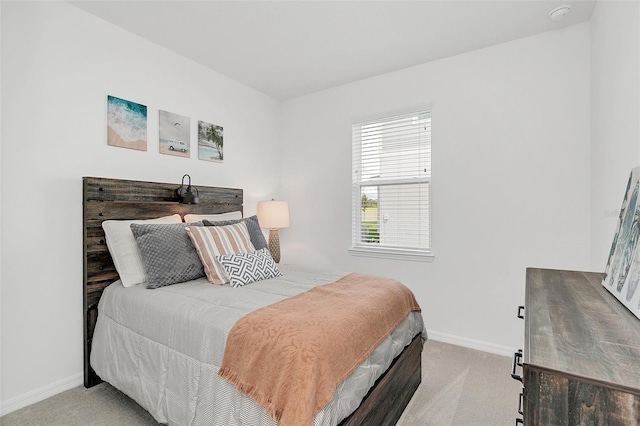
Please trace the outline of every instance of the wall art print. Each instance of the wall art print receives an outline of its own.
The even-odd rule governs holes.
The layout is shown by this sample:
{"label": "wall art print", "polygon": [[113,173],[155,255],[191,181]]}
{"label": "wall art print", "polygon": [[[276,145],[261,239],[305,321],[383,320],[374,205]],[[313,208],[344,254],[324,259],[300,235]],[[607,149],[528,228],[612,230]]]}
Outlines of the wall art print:
{"label": "wall art print", "polygon": [[215,125],[202,121],[198,121],[198,159],[203,160],[217,162],[223,162],[223,127]]}
{"label": "wall art print", "polygon": [[190,158],[190,118],[181,115],[161,110],[159,112],[159,153],[173,155]]}
{"label": "wall art print", "polygon": [[640,239],[640,206],[639,202],[640,180],[640,167],[635,167],[631,172],[627,185],[622,205],[618,225],[614,237],[605,271],[603,286],[609,291],[638,318],[640,318],[640,251],[638,247]]}
{"label": "wall art print", "polygon": [[138,150],[147,151],[147,106],[123,99],[108,95],[107,100],[107,141],[108,145]]}

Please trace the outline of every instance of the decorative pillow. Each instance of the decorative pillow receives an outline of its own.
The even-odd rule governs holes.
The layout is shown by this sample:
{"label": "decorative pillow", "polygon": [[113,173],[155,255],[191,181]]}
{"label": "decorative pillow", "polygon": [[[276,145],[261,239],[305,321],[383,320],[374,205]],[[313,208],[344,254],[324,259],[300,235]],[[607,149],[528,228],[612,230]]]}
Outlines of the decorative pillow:
{"label": "decorative pillow", "polygon": [[105,233],[105,239],[116,269],[124,287],[129,287],[146,282],[145,270],[142,261],[140,251],[130,228],[131,223],[141,224],[148,223],[181,223],[181,219],[179,214],[173,214],[175,215],[146,220],[107,220],[102,223],[102,227]]}
{"label": "decorative pillow", "polygon": [[231,286],[236,288],[258,281],[281,276],[282,275],[267,248],[265,248],[249,253],[225,255],[217,256],[217,259],[224,268],[229,277]]}
{"label": "decorative pillow", "polygon": [[252,243],[256,250],[258,250],[267,247],[267,243],[262,232],[256,215],[250,217],[242,219],[217,221],[203,220],[204,226],[224,226],[242,222],[246,224],[249,234]]}
{"label": "decorative pillow", "polygon": [[255,251],[250,239],[246,225],[243,221],[239,223],[226,226],[193,227],[189,226],[185,229],[204,267],[204,270],[210,283],[221,285],[229,281],[224,269],[217,260],[215,256],[230,254],[243,253]]}
{"label": "decorative pillow", "polygon": [[[196,279],[205,275],[203,267],[185,229],[187,225],[183,223],[176,224],[131,224],[131,230],[140,249],[141,257],[147,276],[147,288],[156,288]],[[191,227],[204,227],[202,223],[192,223]]]}
{"label": "decorative pillow", "polygon": [[231,220],[242,220],[242,212],[238,211],[233,211],[235,212],[230,212],[218,214],[208,214],[204,215],[192,214],[188,214],[184,216],[184,223],[192,223],[201,221],[206,220],[216,221]]}

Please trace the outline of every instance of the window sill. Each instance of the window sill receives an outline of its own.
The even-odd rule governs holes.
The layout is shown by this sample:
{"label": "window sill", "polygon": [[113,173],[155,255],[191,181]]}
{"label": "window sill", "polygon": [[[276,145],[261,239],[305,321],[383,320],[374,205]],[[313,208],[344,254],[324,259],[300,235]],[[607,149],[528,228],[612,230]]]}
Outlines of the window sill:
{"label": "window sill", "polygon": [[426,251],[411,250],[405,249],[379,248],[352,247],[348,249],[351,255],[365,257],[382,258],[398,260],[405,260],[423,262],[432,262],[435,257],[433,253],[430,250]]}

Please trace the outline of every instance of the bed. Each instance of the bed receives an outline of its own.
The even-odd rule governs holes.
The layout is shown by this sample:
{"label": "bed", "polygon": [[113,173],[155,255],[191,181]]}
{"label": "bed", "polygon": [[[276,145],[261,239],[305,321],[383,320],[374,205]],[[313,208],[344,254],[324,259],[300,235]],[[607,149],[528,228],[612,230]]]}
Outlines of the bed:
{"label": "bed", "polygon": [[[216,336],[209,322],[197,323],[201,316],[190,313],[222,308],[215,323],[226,323],[229,328],[237,318],[254,309],[305,291],[319,285],[332,282],[344,275],[338,272],[320,272],[282,266],[283,277],[263,281],[256,294],[239,301],[229,286],[213,286],[202,278],[183,283],[152,290],[140,286],[123,288],[106,245],[102,222],[108,220],[149,219],[172,214],[213,214],[242,211],[243,194],[241,189],[206,187],[198,187],[200,204],[194,205],[179,204],[175,194],[176,184],[84,177],[83,182],[84,275],[84,342],[85,387],[95,386],[104,379],[134,399],[163,424],[232,424],[271,425],[276,424],[259,405],[216,374],[224,344],[224,337]],[[420,313],[413,313],[406,318],[337,389],[333,400],[315,416],[314,424],[321,425],[395,424],[420,383],[422,344],[426,336]],[[160,320],[148,321],[147,313],[158,309],[159,305],[170,311],[182,311],[181,321],[188,325],[171,344],[163,342],[158,330],[162,328]],[[127,380],[136,373],[139,379],[141,370],[152,370],[154,365],[162,365],[166,373],[149,372],[147,376],[156,379],[159,373],[170,387],[154,394],[153,386],[140,385],[145,380]],[[140,352],[135,359],[129,355],[145,350],[143,359],[161,357],[161,362],[140,365]],[[100,376],[91,365],[94,337],[96,348],[92,357]],[[175,365],[164,358],[177,359]]]}

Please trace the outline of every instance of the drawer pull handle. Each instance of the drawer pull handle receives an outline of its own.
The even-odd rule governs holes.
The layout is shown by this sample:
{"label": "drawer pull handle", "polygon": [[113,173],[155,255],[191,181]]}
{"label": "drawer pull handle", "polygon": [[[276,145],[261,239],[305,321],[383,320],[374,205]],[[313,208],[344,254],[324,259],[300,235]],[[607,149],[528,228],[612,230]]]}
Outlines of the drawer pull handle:
{"label": "drawer pull handle", "polygon": [[522,350],[518,350],[518,351],[514,353],[511,376],[512,378],[521,382],[523,382],[523,381],[522,377],[516,374],[516,370],[517,366],[522,366],[522,364],[520,361],[522,358]]}
{"label": "drawer pull handle", "polygon": [[518,413],[522,416],[524,416],[523,409],[523,404],[524,396],[522,392],[519,394]]}
{"label": "drawer pull handle", "polygon": [[523,312],[525,307],[523,306],[518,306],[517,318],[524,319],[524,317]]}
{"label": "drawer pull handle", "polygon": [[524,423],[523,419],[519,418],[516,418],[514,424],[514,426],[523,425],[524,425]]}

